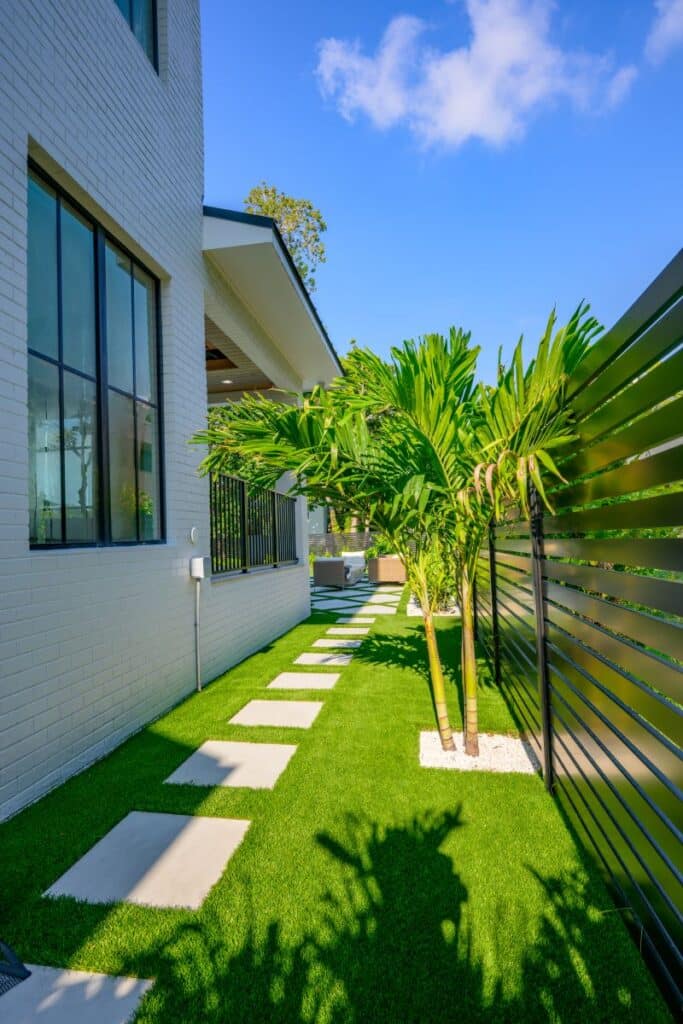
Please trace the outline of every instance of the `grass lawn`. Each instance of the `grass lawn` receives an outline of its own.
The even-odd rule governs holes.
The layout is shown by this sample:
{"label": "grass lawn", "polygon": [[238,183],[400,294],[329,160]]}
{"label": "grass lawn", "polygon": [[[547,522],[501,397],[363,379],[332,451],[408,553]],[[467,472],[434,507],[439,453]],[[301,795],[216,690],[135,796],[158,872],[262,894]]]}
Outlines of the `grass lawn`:
{"label": "grass lawn", "polygon": [[[560,814],[537,776],[462,774],[418,767],[418,731],[434,727],[419,619],[380,617],[331,692],[275,693],[265,687],[336,620],[336,616],[319,613],[182,704],[107,758],[0,827],[0,935],[30,962],[157,978],[136,1019],[141,1024],[284,1021],[403,1024],[458,1019],[463,1021],[662,1022],[671,1019],[594,870],[578,850]],[[124,905],[100,906],[41,898],[41,893],[126,814],[135,809],[252,819],[248,834],[198,913]],[[272,792],[163,785],[163,780],[207,738],[298,742],[298,751]],[[227,726],[228,718],[251,698],[321,698],[325,705],[310,731]],[[481,730],[514,732],[514,722],[495,687],[481,687]],[[441,619],[444,660],[457,664],[458,625]],[[451,673],[450,704],[454,727],[461,722],[456,675]]]}

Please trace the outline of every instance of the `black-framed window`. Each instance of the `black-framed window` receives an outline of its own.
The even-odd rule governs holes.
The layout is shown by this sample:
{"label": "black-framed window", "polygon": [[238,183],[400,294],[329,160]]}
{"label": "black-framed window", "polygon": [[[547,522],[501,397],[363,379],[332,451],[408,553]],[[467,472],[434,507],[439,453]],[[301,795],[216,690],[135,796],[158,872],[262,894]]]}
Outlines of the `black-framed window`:
{"label": "black-framed window", "polygon": [[52,183],[31,166],[28,183],[29,490],[29,530],[31,547],[159,542],[163,536],[159,370],[158,281]]}
{"label": "black-framed window", "polygon": [[114,0],[130,27],[133,33],[145,52],[150,61],[156,69],[158,65],[157,48],[156,0]]}

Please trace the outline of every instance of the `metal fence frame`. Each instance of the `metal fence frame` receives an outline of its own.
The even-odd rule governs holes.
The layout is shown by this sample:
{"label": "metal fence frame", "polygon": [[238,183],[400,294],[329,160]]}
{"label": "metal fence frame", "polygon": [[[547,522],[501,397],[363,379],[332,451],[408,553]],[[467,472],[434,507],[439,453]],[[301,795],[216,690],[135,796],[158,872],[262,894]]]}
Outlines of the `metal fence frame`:
{"label": "metal fence frame", "polygon": [[247,572],[251,570],[297,564],[296,525],[296,500],[275,490],[250,490],[243,479],[226,475],[212,474],[210,478],[210,525],[212,574],[217,575]]}
{"label": "metal fence frame", "polygon": [[620,909],[673,1005],[680,1007],[683,970],[683,887],[681,798],[683,794],[683,364],[683,249],[610,331],[591,349],[570,391],[579,436],[561,467],[567,482],[552,490],[553,514],[547,513],[532,490],[530,522],[513,509],[492,530],[478,568],[477,615],[479,637],[522,731],[534,742],[542,764],[545,782],[600,863]]}

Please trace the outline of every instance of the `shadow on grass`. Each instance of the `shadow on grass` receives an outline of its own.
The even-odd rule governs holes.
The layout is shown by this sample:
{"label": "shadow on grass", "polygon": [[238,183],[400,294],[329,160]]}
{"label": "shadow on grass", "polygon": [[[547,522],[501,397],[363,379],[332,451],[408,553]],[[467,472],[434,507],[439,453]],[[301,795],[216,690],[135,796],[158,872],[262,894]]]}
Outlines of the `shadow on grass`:
{"label": "shadow on grass", "polygon": [[[593,976],[591,964],[604,941],[605,921],[590,905],[588,876],[578,869],[556,878],[542,878],[530,871],[530,883],[543,886],[548,906],[535,940],[520,958],[518,977],[497,977],[495,959],[481,957],[464,912],[469,897],[450,856],[440,848],[461,823],[460,810],[451,813],[421,814],[402,826],[386,827],[361,817],[349,816],[335,834],[319,833],[316,841],[330,854],[330,884],[303,936],[292,942],[274,919],[259,934],[252,929],[236,955],[226,955],[224,937],[231,924],[218,914],[179,927],[166,943],[126,966],[131,972],[155,974],[158,982],[142,1006],[139,1021],[252,1022],[265,1020],[290,1024],[359,1024],[442,1021],[457,1015],[470,1022],[511,1021],[605,1022],[632,1020],[628,985],[608,975]],[[501,948],[511,940],[507,933],[498,937]]]}
{"label": "shadow on grass", "polygon": [[[426,644],[423,625],[417,622],[402,634],[375,633],[365,638],[360,648],[354,651],[354,659],[360,663],[368,663],[387,669],[395,668],[410,669],[422,678],[431,691]],[[461,716],[464,707],[460,661],[460,649],[461,629],[459,625],[449,623],[447,627],[437,628],[438,643],[445,677],[448,685],[455,690]],[[477,654],[478,687],[484,693],[488,690],[499,690],[493,679],[488,661],[483,655]]]}

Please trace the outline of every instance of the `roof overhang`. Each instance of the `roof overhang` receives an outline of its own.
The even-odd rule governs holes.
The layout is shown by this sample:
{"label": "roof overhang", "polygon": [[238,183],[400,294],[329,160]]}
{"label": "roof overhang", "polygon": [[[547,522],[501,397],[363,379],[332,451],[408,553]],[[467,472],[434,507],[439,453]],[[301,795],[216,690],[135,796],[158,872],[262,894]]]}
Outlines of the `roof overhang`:
{"label": "roof overhang", "polygon": [[208,207],[204,207],[203,251],[214,266],[236,292],[280,352],[301,379],[303,390],[308,390],[317,383],[326,384],[343,372],[337,355],[292,260],[275,223],[271,218]]}

